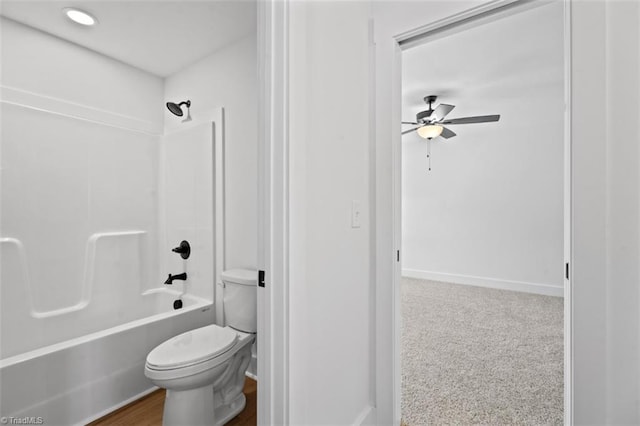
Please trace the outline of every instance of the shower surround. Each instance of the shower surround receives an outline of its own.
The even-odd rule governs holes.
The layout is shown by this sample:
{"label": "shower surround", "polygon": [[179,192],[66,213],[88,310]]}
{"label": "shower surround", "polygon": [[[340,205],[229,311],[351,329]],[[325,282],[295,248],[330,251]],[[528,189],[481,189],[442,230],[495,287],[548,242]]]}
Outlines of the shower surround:
{"label": "shower surround", "polygon": [[[91,420],[153,389],[144,375],[144,358],[153,347],[175,334],[215,322],[214,287],[223,255],[223,207],[222,108],[169,132],[164,132],[164,79],[1,17],[2,47],[1,115],[0,290],[0,417],[42,417],[46,424],[80,424]],[[187,239],[193,250],[187,261],[170,250]],[[188,272],[189,280],[163,285],[168,273]],[[24,55],[25,47],[47,55]],[[181,298],[184,307],[174,311],[173,302]]]}

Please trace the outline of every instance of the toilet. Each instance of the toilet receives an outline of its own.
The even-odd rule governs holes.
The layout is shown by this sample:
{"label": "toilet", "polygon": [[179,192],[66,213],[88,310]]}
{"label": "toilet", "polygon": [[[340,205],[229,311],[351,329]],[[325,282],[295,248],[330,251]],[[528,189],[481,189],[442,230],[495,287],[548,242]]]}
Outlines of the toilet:
{"label": "toilet", "polygon": [[168,340],[159,345],[148,354],[145,366],[145,376],[157,386],[166,389],[166,395],[163,417],[163,425],[223,425],[245,408],[246,400],[243,391],[245,373],[251,360],[251,349],[257,329],[256,315],[257,275],[255,270],[236,269],[223,272],[221,276],[224,288],[223,305],[225,321],[224,327],[213,324],[183,333]]}

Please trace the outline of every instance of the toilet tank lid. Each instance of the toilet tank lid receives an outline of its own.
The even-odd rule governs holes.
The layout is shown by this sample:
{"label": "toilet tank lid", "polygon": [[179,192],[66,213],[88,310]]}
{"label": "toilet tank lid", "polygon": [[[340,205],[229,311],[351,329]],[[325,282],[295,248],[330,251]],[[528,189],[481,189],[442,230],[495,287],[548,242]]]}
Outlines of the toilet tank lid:
{"label": "toilet tank lid", "polygon": [[233,270],[224,271],[221,275],[222,281],[227,282],[244,285],[251,285],[255,286],[257,283],[257,270],[237,269],[231,269]]}

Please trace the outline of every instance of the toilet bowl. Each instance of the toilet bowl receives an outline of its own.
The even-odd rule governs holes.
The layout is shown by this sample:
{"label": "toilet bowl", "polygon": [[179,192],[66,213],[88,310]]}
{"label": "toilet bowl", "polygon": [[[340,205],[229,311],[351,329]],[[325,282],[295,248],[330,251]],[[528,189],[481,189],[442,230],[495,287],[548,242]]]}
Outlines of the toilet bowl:
{"label": "toilet bowl", "polygon": [[[145,366],[145,374],[155,385],[166,389],[166,393],[163,417],[163,425],[179,425],[183,426],[196,425],[223,425],[245,408],[246,400],[243,390],[245,373],[251,360],[251,347],[255,340],[256,316],[255,309],[256,271],[234,270],[222,274],[225,289],[230,286],[233,303],[229,304],[223,301],[227,326],[209,325],[183,333],[164,342],[155,348],[148,354]],[[228,312],[228,305],[234,306],[233,313]]]}

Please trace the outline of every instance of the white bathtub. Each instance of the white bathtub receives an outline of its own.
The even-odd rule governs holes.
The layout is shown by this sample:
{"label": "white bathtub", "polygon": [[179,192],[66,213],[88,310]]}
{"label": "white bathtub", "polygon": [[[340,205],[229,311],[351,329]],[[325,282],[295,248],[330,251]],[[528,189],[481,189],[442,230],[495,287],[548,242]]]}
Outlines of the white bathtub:
{"label": "white bathtub", "polygon": [[[173,310],[173,302],[178,296],[177,292],[165,289],[160,289],[147,292],[137,300],[141,312],[152,312],[150,316],[132,321],[103,330],[8,357],[0,360],[0,416],[20,418],[29,417],[41,417],[44,424],[53,425],[85,424],[155,389],[144,375],[144,362],[149,351],[168,338],[188,330],[216,322],[211,301],[188,295],[181,296],[184,304],[183,309]],[[65,327],[67,314],[57,317],[37,319],[49,324],[48,330],[55,330],[55,321],[60,319],[59,327]],[[66,332],[60,329],[62,336]]]}

